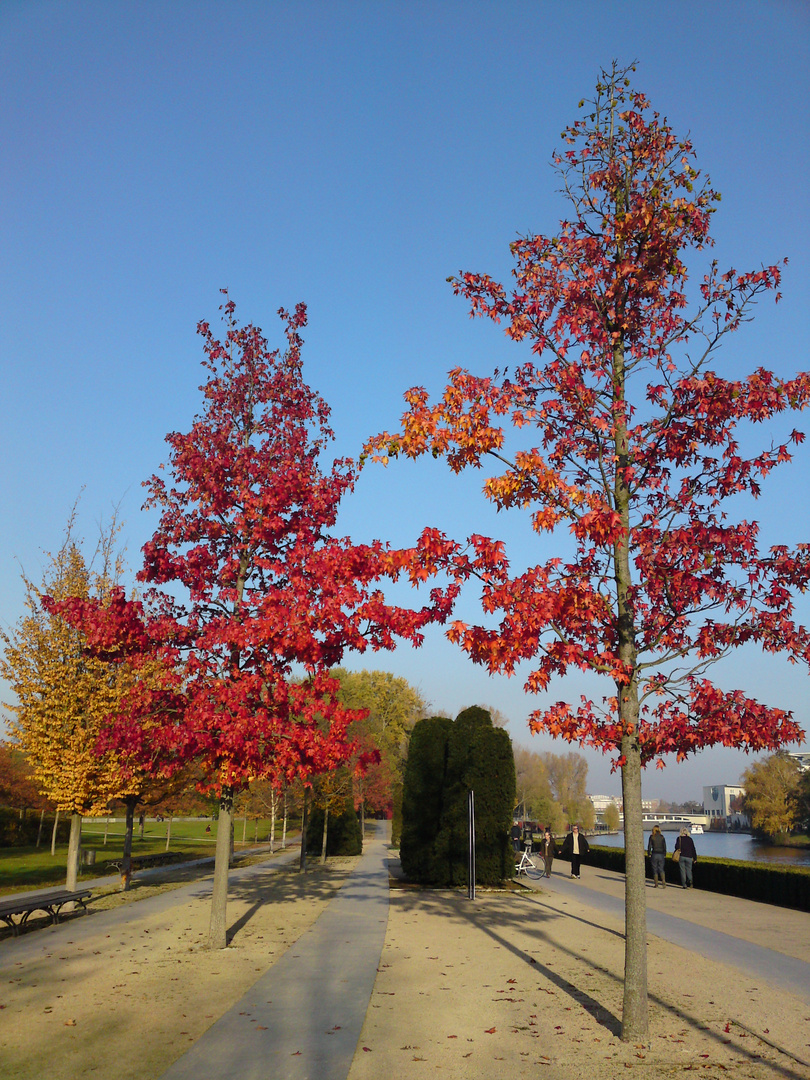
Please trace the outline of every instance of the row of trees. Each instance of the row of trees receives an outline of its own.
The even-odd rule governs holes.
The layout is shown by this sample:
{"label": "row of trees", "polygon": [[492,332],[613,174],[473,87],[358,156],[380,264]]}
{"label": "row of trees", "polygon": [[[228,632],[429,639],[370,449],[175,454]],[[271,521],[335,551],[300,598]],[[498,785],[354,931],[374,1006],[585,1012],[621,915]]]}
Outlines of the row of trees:
{"label": "row of trees", "polygon": [[592,829],[595,820],[593,805],[587,795],[587,761],[581,754],[570,752],[566,754],[540,753],[518,746],[515,751],[517,805],[521,815],[551,827],[556,834],[564,832],[575,821],[586,829]]}
{"label": "row of trees", "polygon": [[[518,350],[516,366],[481,377],[457,368],[437,403],[419,386],[408,391],[400,430],[371,438],[364,453],[385,463],[397,456],[445,458],[453,472],[493,464],[483,492],[499,509],[525,512],[544,549],[537,565],[512,567],[502,541],[475,534],[460,542],[427,527],[411,551],[390,551],[382,542],[360,547],[332,536],[339,502],[356,478],[350,461],[321,473],[317,461],[330,436],[326,406],[301,379],[300,350],[305,311],[284,312],[287,352],[270,354],[258,327],[237,328],[228,300],[224,343],[201,323],[209,372],[202,413],[189,433],[169,435],[171,484],[156,476],[149,483],[149,504],[160,510],[160,526],[144,550],[143,583],[163,591],[134,602],[112,588],[108,602],[60,604],[59,610],[83,627],[95,651],[123,664],[125,691],[109,740],[138,768],[166,777],[196,761],[220,800],[220,820],[231,816],[234,795],[250,778],[307,776],[344,764],[359,750],[347,733],[353,717],[328,674],[347,650],[392,648],[398,638],[418,643],[425,624],[446,620],[464,583],[478,583],[485,617],[481,625],[452,621],[447,635],[488,671],[510,674],[526,663],[526,692],[542,694],[567,671],[593,672],[608,683],[603,701],[551,702],[532,713],[531,728],[607,752],[621,773],[627,849],[623,1039],[642,1042],[648,1035],[646,928],[641,791],[642,767],[718,744],[770,751],[804,736],[791,714],[710,681],[708,668],[735,648],[755,646],[805,664],[810,658],[810,633],[794,619],[794,597],[810,583],[810,546],[760,548],[757,523],[733,515],[735,497],[756,498],[772,470],[789,461],[800,431],[756,451],[750,431],[810,402],[810,372],[783,378],[761,367],[746,377],[724,377],[715,368],[718,348],[768,292],[778,297],[782,263],[739,274],[709,261],[693,297],[688,296],[689,272],[712,243],[710,225],[719,197],[696,167],[694,151],[630,84],[630,72],[615,65],[603,74],[581,117],[562,132],[564,148],[552,157],[568,209],[558,228],[514,241],[514,284],[508,289],[484,273],[463,273],[451,280],[474,314],[502,323]],[[415,612],[386,605],[381,586],[404,573],[416,585],[441,577],[425,605]],[[210,942],[225,945],[224,902],[227,844],[218,850]],[[303,665],[305,681],[291,684],[292,665]]]}

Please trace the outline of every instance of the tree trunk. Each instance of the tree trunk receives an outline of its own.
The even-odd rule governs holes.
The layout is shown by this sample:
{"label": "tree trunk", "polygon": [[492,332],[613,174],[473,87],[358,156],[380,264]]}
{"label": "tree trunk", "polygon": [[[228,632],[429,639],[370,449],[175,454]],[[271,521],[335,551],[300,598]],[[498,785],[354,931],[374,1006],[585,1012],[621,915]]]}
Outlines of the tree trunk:
{"label": "tree trunk", "polygon": [[67,891],[75,891],[77,887],[81,850],[81,838],[82,816],[74,812],[71,816],[71,824],[67,860],[66,887]]}
{"label": "tree trunk", "polygon": [[[258,843],[258,834],[259,818],[255,816],[254,821],[254,843]],[[271,849],[272,851],[272,844]]]}
{"label": "tree trunk", "polygon": [[270,842],[270,849],[272,854],[274,847],[276,818],[277,798],[277,794],[274,788],[271,791],[271,819]]}
{"label": "tree trunk", "polygon": [[51,855],[55,856],[56,843],[59,818],[59,811],[56,809],[54,820],[51,845]]}
{"label": "tree trunk", "polygon": [[209,928],[209,949],[223,949],[227,947],[227,930],[226,917],[228,882],[233,818],[233,796],[232,789],[223,789],[220,801],[216,844],[215,867]]}
{"label": "tree trunk", "polygon": [[130,796],[125,799],[126,811],[124,843],[121,874],[121,891],[128,891],[131,882],[132,872],[132,851],[134,827],[134,814],[137,798]]}
{"label": "tree trunk", "polygon": [[285,789],[283,800],[283,815],[282,838],[281,845],[282,851],[286,849],[287,814],[287,793]]}
{"label": "tree trunk", "polygon": [[36,845],[37,850],[40,847],[44,825],[45,808],[43,808],[41,812]]}
{"label": "tree trunk", "polygon": [[247,812],[245,812],[243,818],[243,830],[242,843],[246,842],[247,818]]}
{"label": "tree trunk", "polygon": [[171,835],[173,819],[173,815],[170,814],[168,821],[167,828],[166,845],[165,850],[168,851],[170,846]]}
{"label": "tree trunk", "polygon": [[618,654],[626,675],[625,680],[617,680],[618,713],[621,726],[622,780],[624,808],[626,871],[625,882],[625,971],[621,1039],[626,1042],[647,1042],[649,1035],[649,1018],[647,988],[647,943],[641,787],[641,748],[639,738],[638,658],[632,599],[632,576],[630,556],[631,521],[630,454],[625,396],[626,373],[623,341],[619,340],[613,345],[614,442],[616,454],[616,469],[614,483],[615,509],[622,522],[621,534],[614,544],[614,569],[616,588],[616,631]]}
{"label": "tree trunk", "polygon": [[304,787],[301,834],[301,846],[299,864],[299,872],[305,872],[307,868],[306,861],[306,832],[308,820],[308,792]]}
{"label": "tree trunk", "polygon": [[103,846],[107,846],[108,834],[109,822],[110,820],[108,815],[105,819],[105,825],[103,841]]}
{"label": "tree trunk", "polygon": [[622,768],[622,786],[624,806],[624,832],[626,865],[625,888],[625,971],[622,1022],[622,1040],[628,1042],[647,1041],[649,1028],[647,980],[647,941],[644,844],[643,837],[641,775],[640,753],[637,739],[627,735],[621,744],[626,763]]}
{"label": "tree trunk", "polygon": [[323,865],[326,861],[327,855],[328,825],[329,813],[329,807],[327,802],[324,811],[324,824],[320,860]]}

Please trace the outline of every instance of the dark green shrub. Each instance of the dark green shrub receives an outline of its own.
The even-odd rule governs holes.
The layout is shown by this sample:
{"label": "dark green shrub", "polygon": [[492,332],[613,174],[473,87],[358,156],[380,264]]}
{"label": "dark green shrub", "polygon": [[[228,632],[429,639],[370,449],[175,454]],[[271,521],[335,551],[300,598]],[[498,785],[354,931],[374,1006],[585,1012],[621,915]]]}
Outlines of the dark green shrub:
{"label": "dark green shrub", "polygon": [[468,882],[468,794],[471,789],[475,796],[476,883],[494,884],[512,876],[514,865],[510,835],[515,796],[514,757],[509,736],[504,730],[494,728],[489,712],[479,707],[471,707],[459,714],[449,731],[444,806],[436,842],[437,861],[444,866],[442,883],[460,885]]}
{"label": "dark green shrub", "polygon": [[412,733],[403,791],[403,827],[400,851],[404,875],[413,880],[441,886],[466,884],[468,876],[468,791],[475,792],[476,828],[476,883],[492,885],[512,876],[513,858],[509,836],[515,795],[514,757],[508,733],[493,727],[489,713],[477,706],[463,711],[453,723],[443,717],[419,722]]}
{"label": "dark green shrub", "polygon": [[[362,835],[360,822],[357,814],[350,804],[338,813],[330,811],[327,835],[327,856],[358,855],[362,853]],[[307,855],[316,856],[321,855],[324,825],[324,811],[320,808],[313,808],[310,813],[307,825],[306,846]]]}
{"label": "dark green shrub", "polygon": [[425,882],[433,880],[436,875],[435,862],[435,841],[439,830],[442,813],[448,738],[453,721],[445,717],[432,717],[418,721],[411,732],[403,783],[400,855],[403,872],[410,880]]}
{"label": "dark green shrub", "polygon": [[[20,816],[20,810],[9,808],[0,808],[0,847],[32,846],[36,844],[40,823],[40,812],[25,812]],[[57,827],[57,843],[66,843],[69,837],[70,825],[70,815],[61,817]],[[45,816],[42,832],[42,845],[50,845],[53,827],[54,816],[52,813]]]}

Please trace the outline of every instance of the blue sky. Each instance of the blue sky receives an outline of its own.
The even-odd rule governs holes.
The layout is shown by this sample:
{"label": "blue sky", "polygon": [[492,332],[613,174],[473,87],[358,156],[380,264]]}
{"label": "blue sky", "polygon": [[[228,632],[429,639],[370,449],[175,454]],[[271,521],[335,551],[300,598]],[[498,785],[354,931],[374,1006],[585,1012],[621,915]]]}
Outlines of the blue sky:
{"label": "blue sky", "polygon": [[[0,487],[0,624],[10,628],[22,613],[21,565],[38,580],[44,551],[57,548],[69,509],[83,488],[79,524],[88,541],[119,503],[132,567],[156,522],[141,510],[143,482],[166,457],[164,433],[188,428],[200,402],[198,319],[218,320],[219,288],[228,287],[242,319],[262,325],[274,345],[282,343],[276,309],[304,300],[310,309],[304,357],[307,378],[332,406],[337,454],[357,455],[365,437],[397,424],[404,390],[418,383],[437,393],[456,364],[484,374],[518,356],[497,327],[470,319],[445,279],[464,269],[506,280],[511,270],[508,243],[520,233],[552,230],[566,209],[548,162],[561,132],[610,60],[639,61],[635,82],[681,134],[690,132],[702,166],[724,196],[713,226],[719,262],[743,270],[789,256],[780,305],[766,304],[723,352],[724,373],[742,374],[762,364],[786,376],[805,366],[810,278],[807,195],[810,7],[802,2],[598,2],[286,3],[3,0],[0,10],[0,359],[3,376]],[[367,468],[342,513],[342,529],[356,538],[408,543],[429,523],[460,537],[474,530],[510,537],[518,559],[541,558],[523,522],[496,518],[483,502],[475,476],[453,479],[440,462]],[[453,713],[471,703],[491,703],[509,716],[512,738],[541,750],[568,751],[568,746],[528,736],[524,719],[533,706],[518,680],[491,679],[434,633],[423,650],[402,649],[358,662],[404,674],[439,711]],[[807,674],[748,653],[716,674],[719,682],[788,708],[810,729]],[[807,448],[753,509],[768,542],[810,540]],[[750,760],[739,752],[715,750],[646,777],[645,797],[700,798],[702,785],[736,781]],[[603,758],[589,753],[591,791],[619,792]],[[576,683],[555,686],[549,700],[580,694]],[[474,597],[461,610],[474,616]]]}

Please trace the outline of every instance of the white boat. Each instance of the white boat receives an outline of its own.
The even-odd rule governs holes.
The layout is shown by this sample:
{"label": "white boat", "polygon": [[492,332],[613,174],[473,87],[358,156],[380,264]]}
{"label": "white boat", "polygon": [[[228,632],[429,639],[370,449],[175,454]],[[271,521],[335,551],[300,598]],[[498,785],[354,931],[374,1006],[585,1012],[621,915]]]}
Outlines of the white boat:
{"label": "white boat", "polygon": [[699,824],[692,824],[690,828],[690,834],[703,834],[704,830],[703,826]]}

